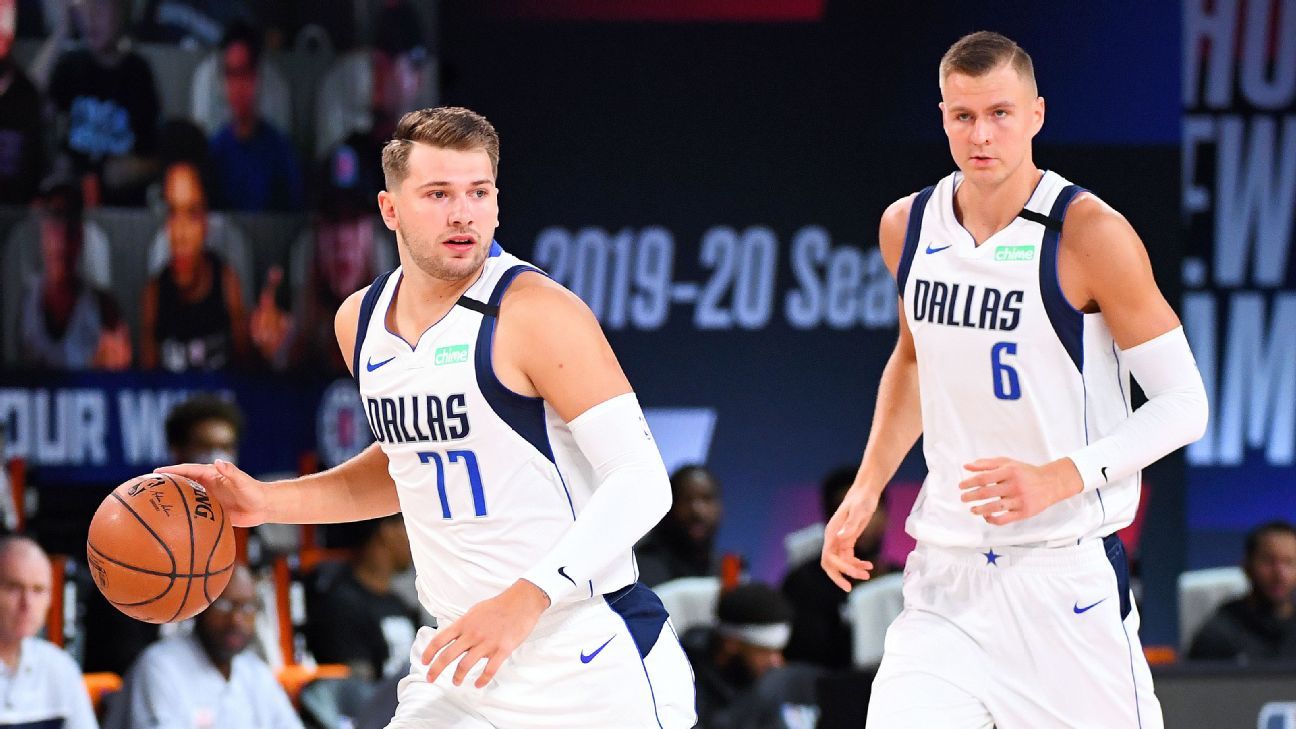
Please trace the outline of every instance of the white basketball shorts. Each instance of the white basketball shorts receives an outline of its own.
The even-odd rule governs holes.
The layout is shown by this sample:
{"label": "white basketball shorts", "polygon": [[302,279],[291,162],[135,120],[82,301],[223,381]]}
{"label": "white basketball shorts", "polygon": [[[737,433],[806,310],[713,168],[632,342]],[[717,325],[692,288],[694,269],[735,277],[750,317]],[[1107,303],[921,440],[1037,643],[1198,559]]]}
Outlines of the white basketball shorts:
{"label": "white basketball shorts", "polygon": [[1000,729],[1163,729],[1162,715],[1138,636],[1139,619],[1129,587],[1126,555],[1118,538],[1111,536],[1061,548],[950,549],[920,544],[907,561],[903,582],[904,610],[887,631],[883,658],[873,685],[867,724],[870,729],[964,729],[996,727]]}
{"label": "white basketball shorts", "polygon": [[469,729],[533,727],[608,729],[612,727],[668,729],[692,727],[696,722],[692,671],[660,599],[648,588],[637,583],[612,593],[545,613],[530,636],[514,652],[486,687],[479,689],[472,685],[486,665],[482,660],[458,687],[452,681],[457,662],[449,665],[432,684],[426,681],[428,664],[422,661],[422,652],[435,636],[435,628],[421,627],[411,651],[411,673],[399,683],[397,710],[387,729]]}

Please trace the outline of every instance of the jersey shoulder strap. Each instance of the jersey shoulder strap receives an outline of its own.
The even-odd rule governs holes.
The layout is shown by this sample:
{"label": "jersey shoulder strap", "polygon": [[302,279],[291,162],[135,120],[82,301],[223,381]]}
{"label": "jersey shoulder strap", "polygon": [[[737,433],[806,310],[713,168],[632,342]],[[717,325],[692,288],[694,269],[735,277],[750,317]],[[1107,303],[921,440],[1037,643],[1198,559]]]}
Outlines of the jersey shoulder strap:
{"label": "jersey shoulder strap", "polygon": [[377,276],[364,295],[359,313],[353,353],[353,364],[352,371],[358,387],[361,368],[361,349],[366,337],[369,323],[375,308],[389,278],[396,269],[392,269]]}

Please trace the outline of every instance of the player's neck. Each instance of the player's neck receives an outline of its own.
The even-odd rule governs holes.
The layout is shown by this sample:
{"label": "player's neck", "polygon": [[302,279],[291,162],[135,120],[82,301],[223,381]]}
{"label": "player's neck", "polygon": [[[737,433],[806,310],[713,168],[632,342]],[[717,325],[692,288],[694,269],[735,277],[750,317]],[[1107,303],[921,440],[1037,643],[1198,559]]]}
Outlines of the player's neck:
{"label": "player's neck", "polygon": [[996,184],[979,184],[966,177],[959,186],[954,197],[955,214],[960,222],[973,236],[978,245],[1013,222],[1029,200],[1044,173],[1028,161],[1008,178]]}
{"label": "player's neck", "polygon": [[416,336],[445,316],[463,294],[481,275],[480,269],[461,279],[451,280],[439,279],[428,275],[414,266],[404,266],[399,284],[394,296],[394,303],[388,315],[388,323],[399,334],[408,340],[411,332]]}

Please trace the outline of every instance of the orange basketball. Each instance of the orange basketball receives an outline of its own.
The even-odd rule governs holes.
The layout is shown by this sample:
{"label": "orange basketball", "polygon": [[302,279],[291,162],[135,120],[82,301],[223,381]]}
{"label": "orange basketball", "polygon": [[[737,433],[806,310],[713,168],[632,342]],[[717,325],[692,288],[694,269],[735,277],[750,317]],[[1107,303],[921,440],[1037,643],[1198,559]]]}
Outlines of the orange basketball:
{"label": "orange basketball", "polygon": [[90,525],[86,552],[93,580],[105,598],[126,615],[151,623],[168,623],[186,619],[202,611],[221,594],[230,579],[235,557],[235,545],[232,527],[221,504],[200,485],[184,477],[167,474],[146,474],[119,485],[99,506]]}

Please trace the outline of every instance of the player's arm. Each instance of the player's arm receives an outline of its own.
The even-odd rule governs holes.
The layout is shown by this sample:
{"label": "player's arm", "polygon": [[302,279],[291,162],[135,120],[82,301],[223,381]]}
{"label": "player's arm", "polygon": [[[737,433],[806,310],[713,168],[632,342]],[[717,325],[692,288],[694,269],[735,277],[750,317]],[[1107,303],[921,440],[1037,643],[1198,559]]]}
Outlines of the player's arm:
{"label": "player's arm", "polygon": [[[870,433],[855,481],[841,505],[826,526],[821,565],[833,582],[848,592],[851,586],[848,578],[867,579],[873,565],[855,557],[854,545],[876,509],[883,490],[922,432],[921,408],[916,353],[912,336],[902,311],[904,303],[901,299],[897,343],[885,367],[880,381]],[[884,262],[893,277],[897,276],[913,195],[892,203],[883,214],[879,230],[879,243]]]}
{"label": "player's arm", "polygon": [[[230,513],[234,526],[254,526],[261,523],[334,523],[363,520],[393,514],[400,510],[395,484],[388,471],[388,458],[377,444],[371,444],[364,451],[336,467],[320,473],[268,484],[252,478],[232,464],[222,460],[214,464],[185,464],[157,469],[196,480],[214,493]],[[364,293],[363,289],[348,298],[339,308],[335,321],[335,331],[345,358],[350,368],[360,305]]]}
{"label": "player's arm", "polygon": [[971,509],[991,523],[1002,524],[1027,518],[1064,499],[1126,477],[1202,436],[1207,423],[1208,404],[1201,376],[1176,314],[1157,287],[1144,244],[1125,218],[1101,200],[1087,193],[1073,203],[1064,221],[1059,258],[1060,278],[1069,299],[1083,304],[1084,311],[1100,310],[1120,350],[1121,363],[1141,385],[1149,400],[1107,434],[1073,453],[1038,467],[1001,458],[982,459],[967,466],[977,474],[963,482],[964,501],[992,500]]}
{"label": "player's arm", "polygon": [[494,359],[497,374],[517,392],[541,396],[568,424],[576,444],[594,468],[597,489],[564,535],[524,576],[497,597],[481,602],[448,628],[439,631],[423,655],[430,662],[429,683],[453,660],[460,658],[453,680],[458,685],[472,667],[485,658],[488,664],[475,685],[484,687],[515,647],[529,634],[540,614],[551,604],[592,597],[594,578],[619,559],[666,514],[672,502],[668,474],[628,382],[591,310],[572,293],[538,274],[524,274],[515,281],[502,302]]}

